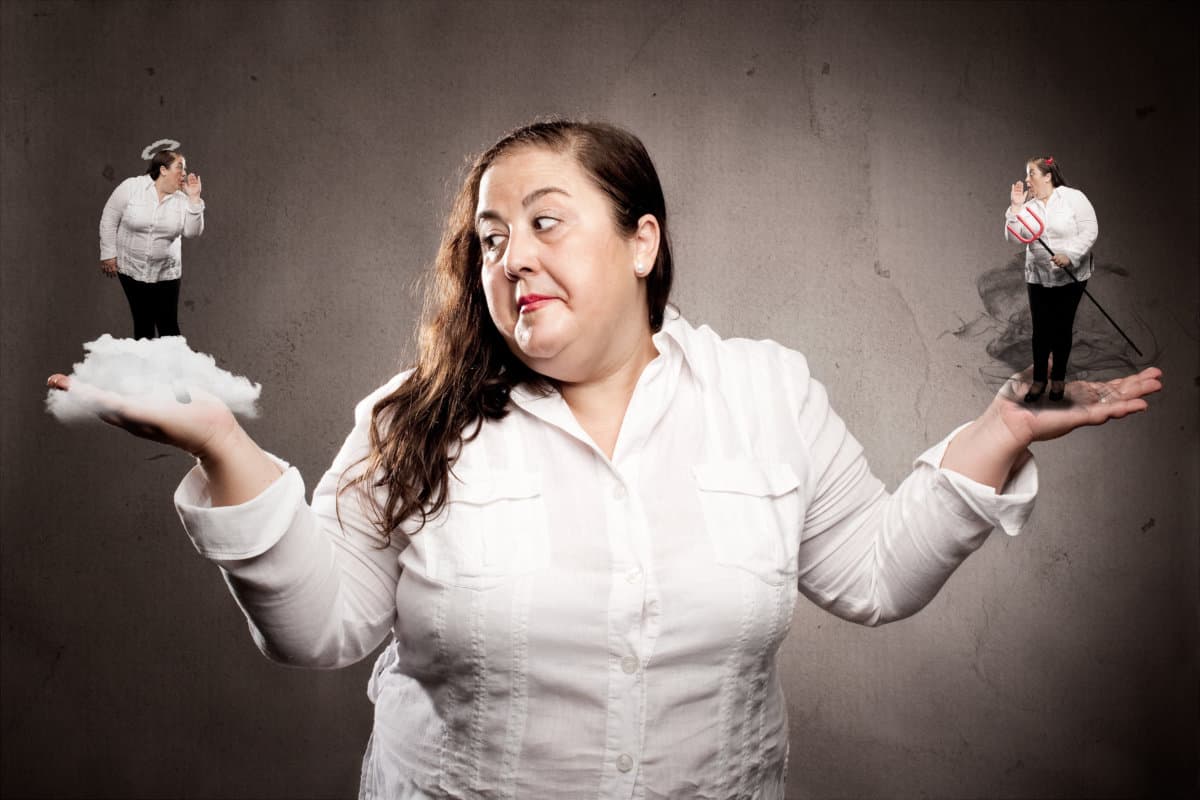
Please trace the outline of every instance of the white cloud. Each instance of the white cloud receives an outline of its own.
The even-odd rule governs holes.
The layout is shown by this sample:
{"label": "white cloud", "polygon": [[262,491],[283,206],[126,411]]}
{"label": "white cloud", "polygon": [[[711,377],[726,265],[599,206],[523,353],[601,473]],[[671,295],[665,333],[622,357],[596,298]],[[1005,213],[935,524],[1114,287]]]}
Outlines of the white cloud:
{"label": "white cloud", "polygon": [[[261,392],[261,385],[217,367],[213,356],[191,350],[183,336],[171,336],[151,340],[119,339],[106,333],[98,339],[84,344],[85,360],[74,365],[71,379],[126,396],[170,397],[187,402],[190,390],[201,390],[221,399],[235,414],[254,418],[258,413],[256,403]],[[74,392],[50,389],[46,401],[47,410],[62,422],[97,421],[95,406]]]}

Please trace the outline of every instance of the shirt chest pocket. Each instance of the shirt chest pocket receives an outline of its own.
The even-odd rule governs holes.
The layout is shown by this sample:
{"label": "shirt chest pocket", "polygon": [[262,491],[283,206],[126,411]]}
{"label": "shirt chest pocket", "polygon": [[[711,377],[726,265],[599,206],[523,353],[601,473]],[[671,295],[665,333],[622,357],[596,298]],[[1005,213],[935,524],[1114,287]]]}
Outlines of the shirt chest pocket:
{"label": "shirt chest pocket", "polygon": [[749,571],[768,583],[779,584],[795,580],[800,536],[803,516],[799,479],[790,465],[783,463],[728,461],[695,465],[692,469],[708,534],[717,562]]}
{"label": "shirt chest pocket", "polygon": [[549,565],[549,535],[540,477],[537,473],[510,470],[456,471],[450,481],[448,502],[437,523],[414,538],[414,544],[423,537],[432,578],[441,582],[474,589],[487,589],[500,585],[509,577],[542,569]]}
{"label": "shirt chest pocket", "polygon": [[[1048,212],[1044,218],[1046,231],[1043,238],[1049,237],[1060,240],[1070,239],[1076,235],[1079,228],[1073,209],[1063,204],[1056,207],[1053,215]],[[1038,250],[1043,249],[1038,244]]]}
{"label": "shirt chest pocket", "polygon": [[154,204],[142,197],[136,196],[129,200],[123,212],[122,219],[122,225],[129,230],[136,233],[146,233],[151,231],[154,227],[156,209]]}

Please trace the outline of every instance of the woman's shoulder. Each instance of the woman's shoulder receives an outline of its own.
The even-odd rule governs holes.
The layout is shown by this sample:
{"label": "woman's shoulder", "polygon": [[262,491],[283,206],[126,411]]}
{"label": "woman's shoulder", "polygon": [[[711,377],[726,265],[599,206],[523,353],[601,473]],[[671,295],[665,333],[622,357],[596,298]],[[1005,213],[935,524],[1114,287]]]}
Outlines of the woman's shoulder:
{"label": "woman's shoulder", "polygon": [[356,424],[365,421],[369,421],[375,407],[379,402],[392,394],[410,377],[414,370],[410,369],[398,373],[381,385],[376,388],[356,404],[355,411]]}
{"label": "woman's shoulder", "polygon": [[143,178],[149,180],[149,175],[142,175],[129,177],[121,181],[113,190],[113,194],[130,194],[137,190],[141,184]]}
{"label": "woman's shoulder", "polygon": [[665,323],[664,329],[679,345],[689,365],[702,381],[743,385],[762,377],[808,381],[809,376],[807,361],[803,354],[772,339],[758,339],[738,337],[724,338],[706,324],[695,328],[680,316]]}

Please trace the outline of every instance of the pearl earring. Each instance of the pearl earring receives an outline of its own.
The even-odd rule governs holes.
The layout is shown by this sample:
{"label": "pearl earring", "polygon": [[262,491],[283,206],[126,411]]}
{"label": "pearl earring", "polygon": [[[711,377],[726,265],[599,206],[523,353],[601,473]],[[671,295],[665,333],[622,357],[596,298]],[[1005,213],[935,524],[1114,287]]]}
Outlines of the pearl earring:
{"label": "pearl earring", "polygon": [[646,271],[640,261],[634,263],[635,273],[639,276],[645,275]]}

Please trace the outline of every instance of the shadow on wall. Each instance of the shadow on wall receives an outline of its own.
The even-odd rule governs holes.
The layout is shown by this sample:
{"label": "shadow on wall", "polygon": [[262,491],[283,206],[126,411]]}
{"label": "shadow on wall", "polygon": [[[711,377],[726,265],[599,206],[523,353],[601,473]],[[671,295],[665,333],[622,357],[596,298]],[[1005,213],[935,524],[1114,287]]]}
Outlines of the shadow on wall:
{"label": "shadow on wall", "polygon": [[[1112,325],[1086,296],[1081,301],[1076,317],[1074,339],[1068,366],[1068,379],[1103,380],[1137,371],[1161,360],[1162,351],[1153,332],[1139,313],[1121,307],[1118,301],[1126,287],[1122,283],[1131,273],[1121,265],[1096,261],[1087,288],[1146,355],[1139,357]],[[977,289],[985,310],[971,321],[962,321],[961,327],[943,332],[939,337],[949,334],[961,339],[988,339],[985,350],[993,362],[979,368],[982,376],[997,387],[1014,373],[1022,371],[1032,364],[1032,326],[1024,274],[1024,254],[1021,250],[1005,266],[987,271],[977,279]]]}

